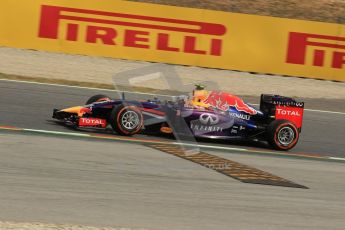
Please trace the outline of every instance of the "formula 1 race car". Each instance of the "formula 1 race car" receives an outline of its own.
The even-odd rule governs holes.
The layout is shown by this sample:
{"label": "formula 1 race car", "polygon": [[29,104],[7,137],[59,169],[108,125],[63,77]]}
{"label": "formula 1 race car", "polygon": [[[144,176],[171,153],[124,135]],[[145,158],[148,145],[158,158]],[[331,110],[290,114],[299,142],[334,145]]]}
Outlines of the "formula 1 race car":
{"label": "formula 1 race car", "polygon": [[161,133],[184,136],[189,135],[198,138],[225,139],[235,139],[261,141],[266,141],[274,148],[280,150],[289,150],[297,144],[302,126],[304,107],[304,102],[300,102],[291,98],[275,95],[261,94],[260,109],[257,109],[240,98],[229,93],[221,91],[208,91],[198,84],[191,97],[181,96],[169,101],[164,101],[156,99],[146,101],[119,99],[111,99],[105,95],[94,95],[87,101],[86,105],[73,107],[60,110],[54,109],[53,118],[78,128],[89,127],[105,128],[110,125],[117,134],[129,136],[142,132],[149,133]]}

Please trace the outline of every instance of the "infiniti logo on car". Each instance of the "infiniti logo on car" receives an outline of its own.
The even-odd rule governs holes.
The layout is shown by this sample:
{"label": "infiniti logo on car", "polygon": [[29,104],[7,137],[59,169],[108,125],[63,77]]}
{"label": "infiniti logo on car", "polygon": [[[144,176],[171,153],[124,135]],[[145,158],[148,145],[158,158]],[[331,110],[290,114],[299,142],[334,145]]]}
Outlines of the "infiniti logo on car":
{"label": "infiniti logo on car", "polygon": [[200,122],[204,125],[214,125],[218,124],[219,120],[219,117],[217,115],[206,113],[202,113],[204,114],[201,114],[199,118]]}

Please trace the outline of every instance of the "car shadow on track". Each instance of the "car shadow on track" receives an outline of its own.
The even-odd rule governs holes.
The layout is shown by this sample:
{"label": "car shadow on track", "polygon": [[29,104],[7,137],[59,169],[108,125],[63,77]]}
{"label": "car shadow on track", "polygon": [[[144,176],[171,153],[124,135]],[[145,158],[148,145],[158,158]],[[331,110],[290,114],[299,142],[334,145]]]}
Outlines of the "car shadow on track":
{"label": "car shadow on track", "polygon": [[[246,147],[267,150],[273,150],[266,142],[247,140],[225,139],[216,139],[196,138],[197,144],[205,145],[214,144],[218,146],[227,147],[234,146],[244,148]],[[121,136],[114,132],[110,126],[105,129],[101,128],[79,128],[72,125],[69,125],[63,122],[58,121],[54,120],[46,120],[51,125],[57,126],[61,127],[62,126],[71,131],[85,133],[100,134],[112,135]],[[146,139],[154,137],[161,141],[176,141],[176,139],[173,135],[169,134],[159,133],[161,134],[144,132],[143,133],[135,135],[135,137]]]}

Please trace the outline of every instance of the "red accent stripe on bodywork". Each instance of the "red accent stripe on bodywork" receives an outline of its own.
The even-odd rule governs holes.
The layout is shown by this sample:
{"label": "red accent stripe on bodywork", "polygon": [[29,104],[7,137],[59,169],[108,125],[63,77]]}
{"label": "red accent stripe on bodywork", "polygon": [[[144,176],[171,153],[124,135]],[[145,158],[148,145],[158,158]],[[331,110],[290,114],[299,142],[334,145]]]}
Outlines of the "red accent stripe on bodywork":
{"label": "red accent stripe on bodywork", "polygon": [[141,110],[146,112],[161,116],[165,116],[165,113],[164,112],[153,109],[142,108]]}

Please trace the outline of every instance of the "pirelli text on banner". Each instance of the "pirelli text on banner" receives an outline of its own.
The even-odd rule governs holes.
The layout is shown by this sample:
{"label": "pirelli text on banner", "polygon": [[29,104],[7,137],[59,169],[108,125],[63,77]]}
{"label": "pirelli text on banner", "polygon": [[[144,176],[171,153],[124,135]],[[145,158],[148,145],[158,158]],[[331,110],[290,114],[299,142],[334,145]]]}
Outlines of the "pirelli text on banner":
{"label": "pirelli text on banner", "polygon": [[[68,41],[82,41],[86,43],[97,43],[97,41],[104,45],[130,47],[145,49],[152,49],[169,52],[178,52],[189,53],[199,55],[205,55],[222,56],[222,37],[226,32],[226,27],[222,24],[167,18],[156,17],[141,15],[122,13],[101,11],[86,9],[44,5],[41,8],[41,15],[39,33],[39,38],[58,39],[64,39]],[[200,41],[197,35],[210,35],[213,37],[208,40],[208,49],[202,49],[197,48]],[[178,46],[173,46],[170,41],[171,33],[180,32],[182,37],[181,42]],[[62,20],[67,21],[66,34],[66,38],[59,38],[59,34],[60,24]],[[90,23],[83,34],[80,29],[80,22]],[[117,30],[115,26],[125,26],[125,31]],[[155,39],[150,40],[154,32]]]}
{"label": "pirelli text on banner", "polygon": [[19,4],[12,0],[0,0],[0,46],[84,55],[125,59],[234,70],[323,79],[341,81],[345,81],[345,25],[307,21],[207,10],[119,0],[104,1],[94,0],[37,0],[23,1]]}
{"label": "pirelli text on banner", "polygon": [[[327,66],[328,67],[339,69],[343,68],[343,64],[345,64],[345,37],[331,36],[324,35],[303,33],[295,32],[289,32],[289,42],[286,62],[292,64],[307,65],[306,61],[307,55],[307,51],[308,47],[312,47],[312,65],[321,67],[326,66],[326,55],[330,55],[331,61],[330,66]],[[327,52],[326,48],[330,48],[334,49],[330,52]]]}

